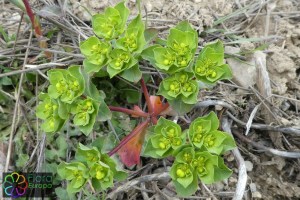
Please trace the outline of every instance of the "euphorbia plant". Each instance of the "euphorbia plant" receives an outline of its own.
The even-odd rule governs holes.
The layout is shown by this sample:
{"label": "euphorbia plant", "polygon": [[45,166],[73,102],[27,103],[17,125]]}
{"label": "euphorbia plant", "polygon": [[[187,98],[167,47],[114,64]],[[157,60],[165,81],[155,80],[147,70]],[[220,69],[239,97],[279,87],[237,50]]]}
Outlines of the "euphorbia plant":
{"label": "euphorbia plant", "polygon": [[[105,121],[111,118],[111,111],[126,113],[132,117],[141,119],[139,124],[112,149],[106,154],[101,145],[94,144],[85,146],[79,143],[74,160],[70,163],[61,163],[58,169],[58,174],[64,179],[69,180],[68,189],[69,193],[79,192],[87,183],[95,190],[104,190],[113,185],[113,180],[124,179],[124,172],[117,170],[117,165],[111,157],[118,152],[121,161],[128,167],[140,164],[140,156],[146,134],[146,140],[143,155],[154,158],[169,158],[174,161],[170,173],[177,192],[181,196],[187,196],[192,194],[198,189],[198,181],[209,184],[229,177],[231,172],[224,164],[221,155],[235,146],[233,138],[227,134],[219,130],[219,121],[216,114],[212,112],[205,116],[195,119],[190,125],[189,130],[182,130],[180,125],[165,118],[168,113],[185,114],[198,102],[199,86],[215,84],[218,80],[230,78],[231,72],[228,65],[224,64],[224,53],[223,44],[219,41],[206,45],[196,59],[195,55],[198,47],[198,34],[188,22],[181,22],[171,29],[166,41],[160,39],[160,45],[150,43],[156,36],[152,30],[145,29],[145,24],[139,15],[126,25],[129,12],[123,2],[108,8],[103,13],[93,16],[92,23],[95,35],[80,43],[80,49],[85,58],[82,66],[71,66],[67,69],[55,69],[47,71],[50,83],[48,92],[40,95],[41,102],[37,108],[37,116],[43,120],[42,129],[46,132],[53,133],[59,131],[68,119],[87,136],[92,132],[94,125],[97,121]],[[98,90],[91,80],[100,73],[112,78],[118,76],[134,83],[140,82],[147,107],[146,112],[136,105],[131,109],[113,106],[107,106],[105,102],[105,91]],[[157,94],[162,96],[167,100],[163,102],[161,96],[150,96],[139,66],[141,60],[148,60],[155,68],[163,73],[164,78],[160,83]]]}

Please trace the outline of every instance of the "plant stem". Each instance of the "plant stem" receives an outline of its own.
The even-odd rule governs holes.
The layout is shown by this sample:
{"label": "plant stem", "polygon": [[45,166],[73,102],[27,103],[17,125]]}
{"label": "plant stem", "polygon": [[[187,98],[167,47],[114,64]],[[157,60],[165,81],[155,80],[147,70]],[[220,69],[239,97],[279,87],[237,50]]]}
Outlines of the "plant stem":
{"label": "plant stem", "polygon": [[[25,7],[27,14],[29,17],[32,24],[33,30],[34,28],[35,35],[37,38],[38,39],[40,48],[47,48],[48,46],[47,42],[44,38],[43,40],[43,35],[41,27],[39,20],[34,14],[28,1],[29,0],[22,0],[25,6]],[[46,51],[44,52],[47,58],[51,58],[52,57],[52,53],[48,51]]]}
{"label": "plant stem", "polygon": [[111,111],[115,111],[124,113],[137,116],[140,117],[149,117],[149,114],[141,111],[139,111],[123,108],[121,107],[109,106],[109,108]]}
{"label": "plant stem", "polygon": [[154,108],[153,108],[150,100],[150,96],[145,83],[143,77],[141,80],[141,85],[144,95],[147,105],[148,109],[148,112],[151,116],[154,112]]}
{"label": "plant stem", "polygon": [[42,32],[40,24],[38,20],[36,20],[35,15],[34,15],[29,3],[28,0],[23,0],[23,2],[25,6],[27,14],[29,17],[33,27],[35,31],[36,36],[38,37],[42,36]]}
{"label": "plant stem", "polygon": [[131,133],[121,140],[121,142],[112,150],[107,154],[110,156],[111,156],[117,152],[125,145],[135,136],[140,133],[146,128],[147,128],[148,125],[150,121],[150,118],[146,118],[148,119],[138,125]]}

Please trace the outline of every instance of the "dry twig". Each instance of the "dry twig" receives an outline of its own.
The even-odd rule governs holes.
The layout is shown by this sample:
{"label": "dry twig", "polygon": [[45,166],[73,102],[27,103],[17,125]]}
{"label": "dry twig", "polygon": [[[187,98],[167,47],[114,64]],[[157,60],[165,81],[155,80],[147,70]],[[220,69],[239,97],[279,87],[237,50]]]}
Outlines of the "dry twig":
{"label": "dry twig", "polygon": [[[243,199],[243,198],[245,191],[247,180],[247,174],[245,162],[238,148],[236,148],[232,150],[232,152],[234,156],[237,161],[239,170],[238,180],[236,190],[233,199],[235,200],[239,200]],[[231,125],[226,117],[225,116],[222,120],[222,129],[228,133],[232,135],[231,130]]]}

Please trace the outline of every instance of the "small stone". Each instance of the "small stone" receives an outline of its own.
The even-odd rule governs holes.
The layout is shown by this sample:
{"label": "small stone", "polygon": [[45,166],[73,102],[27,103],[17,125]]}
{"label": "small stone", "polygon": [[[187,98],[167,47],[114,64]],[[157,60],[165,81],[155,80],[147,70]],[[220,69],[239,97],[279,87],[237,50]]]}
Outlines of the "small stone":
{"label": "small stone", "polygon": [[249,184],[251,192],[253,193],[257,191],[256,184],[254,183],[250,183],[250,186]]}
{"label": "small stone", "polygon": [[[255,66],[255,62],[254,58],[250,57],[244,62],[242,62],[234,58],[227,58],[227,63],[228,63],[232,70],[233,76],[233,81],[237,84],[243,87],[248,88],[249,86],[253,86],[256,82],[257,72],[257,70]],[[227,46],[225,48],[225,52],[227,53],[234,54],[238,54],[240,51],[240,49],[235,47]]]}
{"label": "small stone", "polygon": [[250,172],[253,170],[253,163],[249,161],[245,161],[246,169],[249,173]]}
{"label": "small stone", "polygon": [[230,177],[229,180],[230,183],[235,183],[233,184],[237,183],[238,180],[234,177]]}
{"label": "small stone", "polygon": [[230,162],[234,161],[235,158],[234,157],[231,153],[226,159],[229,163]]}
{"label": "small stone", "polygon": [[253,193],[252,194],[252,198],[257,198],[261,199],[262,197],[261,193],[257,191]]}

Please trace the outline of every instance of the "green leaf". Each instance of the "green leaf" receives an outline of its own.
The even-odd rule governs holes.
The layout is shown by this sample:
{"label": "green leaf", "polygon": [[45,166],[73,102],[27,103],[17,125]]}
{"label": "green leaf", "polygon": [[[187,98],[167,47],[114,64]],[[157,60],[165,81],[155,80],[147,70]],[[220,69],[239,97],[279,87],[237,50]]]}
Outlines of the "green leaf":
{"label": "green leaf", "polygon": [[218,156],[210,154],[209,152],[203,151],[204,152],[200,152],[196,153],[195,158],[193,161],[193,166],[199,178],[202,182],[206,184],[210,184],[214,182],[214,166],[217,165],[218,161]]}
{"label": "green leaf", "polygon": [[87,147],[82,144],[80,142],[75,155],[76,160],[77,160],[81,162],[87,163],[87,164],[90,168],[92,165],[100,160],[100,154],[98,150],[95,147],[91,148]]}
{"label": "green leaf", "polygon": [[187,147],[186,147],[180,150],[180,152],[176,155],[176,159],[175,162],[182,163],[190,164],[193,161],[195,154],[194,148],[190,146],[189,146]]}
{"label": "green leaf", "polygon": [[129,69],[135,65],[136,65],[138,61],[137,60],[133,58],[131,54],[123,50],[119,49],[115,49],[111,51],[110,55],[111,59],[108,66],[107,67],[107,71],[111,79],[112,78],[125,70]]}
{"label": "green leaf", "polygon": [[194,106],[193,104],[188,104],[184,103],[181,99],[176,99],[172,100],[168,100],[168,102],[174,111],[178,113],[179,116],[182,116],[190,111],[191,111]]}
{"label": "green leaf", "polygon": [[100,71],[100,69],[104,66],[93,64],[91,62],[90,63],[88,59],[84,59],[83,63],[84,69],[86,73],[91,73]]}
{"label": "green leaf", "polygon": [[101,157],[101,161],[110,167],[110,168],[113,173],[114,179],[116,179],[118,181],[123,181],[128,177],[127,173],[119,169],[118,166],[120,166],[120,164],[116,165],[118,164],[115,163],[119,161],[117,159],[113,160],[114,159],[110,157],[106,154],[103,154]]}
{"label": "green leaf", "polygon": [[68,147],[68,144],[66,143],[66,139],[64,135],[59,135],[53,143],[52,141],[52,148],[50,149],[45,149],[45,152],[47,160],[54,160],[62,158],[64,159],[66,156],[66,151]]}
{"label": "green leaf", "polygon": [[113,185],[113,174],[108,165],[100,161],[101,162],[96,163],[91,167],[90,171],[90,175],[92,178],[92,183],[93,187],[97,190],[104,190]]}
{"label": "green leaf", "polygon": [[71,181],[68,185],[67,189],[68,193],[75,193],[81,190],[81,189],[85,184],[87,182],[88,174],[88,170],[85,165],[79,162],[75,162],[69,163],[61,162],[57,169],[57,172],[62,179],[66,179],[70,181]]}
{"label": "green leaf", "polygon": [[104,12],[105,13],[99,14],[97,14],[92,17],[92,23],[93,29],[96,35],[107,40],[110,40],[116,38],[124,32],[125,27],[126,23],[129,13],[129,8],[125,7],[124,2],[122,2],[113,7],[107,7]]}
{"label": "green leaf", "polygon": [[232,169],[231,171],[224,163],[224,160],[220,157],[218,157],[218,165],[216,166],[214,166],[214,182],[215,182],[226,179],[230,177],[232,173]]}
{"label": "green leaf", "polygon": [[228,79],[232,78],[232,73],[229,66],[225,64],[224,63],[224,48],[222,42],[218,40],[218,41],[206,45],[201,51],[199,55],[193,70],[197,79],[198,80],[204,83],[212,85],[213,84],[217,81],[219,80]]}
{"label": "green leaf", "polygon": [[96,120],[96,118],[98,115],[99,108],[99,104],[100,102],[93,100],[92,101],[92,105],[94,109],[94,112],[89,114],[89,121],[87,125],[83,126],[79,126],[79,128],[85,135],[89,135],[91,133]]}
{"label": "green leaf", "polygon": [[21,154],[18,155],[18,159],[16,161],[16,167],[19,168],[23,168],[25,166],[29,159],[29,156],[26,154],[21,153]]}
{"label": "green leaf", "polygon": [[140,15],[137,16],[137,17],[130,22],[126,31],[125,36],[117,40],[116,44],[117,48],[124,49],[122,50],[128,51],[134,53],[141,53],[146,43],[144,35],[145,26],[141,19]]}
{"label": "green leaf", "polygon": [[158,45],[153,45],[151,46],[150,46],[144,49],[141,53],[142,58],[148,61],[153,65],[155,65],[156,60],[155,62],[154,52],[153,50],[162,46]]}
{"label": "green leaf", "polygon": [[176,191],[178,195],[178,196],[182,197],[186,197],[190,196],[196,192],[198,188],[198,179],[196,175],[194,175],[193,178],[192,183],[187,187],[186,188],[181,185],[178,181],[173,181],[173,183],[175,187]]}
{"label": "green leaf", "polygon": [[201,148],[202,147],[204,138],[206,134],[210,131],[211,127],[211,121],[203,119],[204,118],[196,118],[191,124],[189,128],[189,139],[192,144],[199,148]]}
{"label": "green leaf", "polygon": [[[177,101],[180,104],[194,104],[198,102],[197,97],[198,99],[199,88],[198,83],[194,80],[192,80],[193,76],[193,74],[188,72],[178,72],[167,78],[163,80],[160,84],[159,89],[157,94],[161,95],[168,99],[171,105],[173,101]],[[172,107],[175,108],[177,112],[183,113],[188,111],[181,110],[178,110],[177,106]]]}
{"label": "green leaf", "polygon": [[147,28],[144,33],[144,36],[147,44],[156,39],[158,34],[158,30],[153,28]]}
{"label": "green leaf", "polygon": [[157,91],[157,95],[161,95],[165,97],[166,99],[171,100],[175,99],[175,98],[181,94],[181,84],[174,75],[165,79],[160,83],[158,93]]}
{"label": "green leaf", "polygon": [[81,74],[80,66],[73,65],[75,66],[70,66],[67,70],[61,69],[53,69],[48,71],[48,76],[51,84],[48,88],[48,92],[50,97],[55,99],[60,98],[60,100],[66,103],[70,104],[78,97],[83,94],[85,84],[83,78]]}
{"label": "green leaf", "polygon": [[203,120],[209,120],[211,123],[211,129],[209,130],[217,130],[219,127],[219,120],[216,114],[216,113],[211,111],[210,113],[202,117],[196,118],[200,120],[200,119]]}
{"label": "green leaf", "polygon": [[189,104],[196,104],[198,101],[199,88],[198,83],[194,80],[190,80],[183,84],[182,90],[181,93],[182,93],[181,98],[184,103]]}
{"label": "green leaf", "polygon": [[155,62],[155,66],[160,70],[167,73],[170,68],[171,67],[172,67],[176,59],[176,55],[175,52],[168,48],[160,47],[156,47],[158,48],[154,48],[153,50]]}
{"label": "green leaf", "polygon": [[12,85],[13,84],[11,79],[8,77],[2,77],[4,78],[0,78],[0,86],[3,85],[7,85],[5,86]]}
{"label": "green leaf", "polygon": [[61,119],[65,119],[65,120],[69,118],[70,106],[69,104],[66,104],[62,102],[59,100],[58,103],[59,107],[58,105],[58,114]]}
{"label": "green leaf", "polygon": [[126,102],[130,103],[131,104],[137,104],[141,96],[141,95],[140,91],[138,91],[134,89],[122,89],[122,93],[125,97],[126,95]]}
{"label": "green leaf", "polygon": [[185,32],[175,28],[171,29],[170,28],[170,33],[167,40],[167,46],[175,51],[177,55],[186,55],[189,53],[193,53],[197,47],[197,43],[195,43],[195,32],[185,31]]}
{"label": "green leaf", "polygon": [[156,158],[163,158],[168,156],[172,154],[175,150],[179,148],[184,144],[186,136],[185,134],[182,134],[181,127],[177,124],[173,122],[162,117],[160,117],[157,124],[154,129],[154,134],[153,134],[148,138],[146,138],[146,146],[144,150],[144,155]]}
{"label": "green leaf", "polygon": [[106,104],[102,98],[100,101],[100,104],[98,114],[98,120],[101,121],[106,121],[110,119],[111,119],[112,115],[112,114],[109,108]]}
{"label": "green leaf", "polygon": [[205,135],[203,142],[203,148],[212,153],[219,155],[223,152],[223,146],[222,144],[225,139],[226,139],[226,134],[225,136],[224,132],[219,131],[215,130],[216,131],[212,131]]}
{"label": "green leaf", "polygon": [[[190,32],[194,33],[194,43],[196,46],[197,49],[198,44],[198,34],[196,30],[192,28],[192,27],[188,21],[181,21],[183,22],[179,22],[175,27],[176,29],[186,32]],[[194,51],[196,51],[196,49],[195,49]],[[196,52],[192,52],[194,53]]]}
{"label": "green leaf", "polygon": [[220,40],[216,40],[218,41],[212,43],[206,44],[202,51],[200,53],[200,58],[206,58],[216,61],[218,66],[223,64],[224,62],[224,49],[223,44]]}
{"label": "green leaf", "polygon": [[172,179],[174,185],[176,189],[177,194],[182,197],[184,197],[189,196],[195,193],[198,187],[198,179],[197,175],[189,165],[185,164],[177,163],[175,162],[172,166],[170,171],[170,175]]}
{"label": "green leaf", "polygon": [[65,200],[74,199],[76,198],[74,194],[69,194],[66,189],[65,189],[61,187],[57,187],[56,189],[55,187],[55,193],[60,200]]}
{"label": "green leaf", "polygon": [[129,81],[132,82],[136,83],[141,79],[142,75],[141,70],[140,72],[139,65],[137,64],[132,67],[124,71],[120,74],[120,76]]}
{"label": "green leaf", "polygon": [[122,21],[118,27],[120,34],[124,32],[122,31],[124,31],[128,16],[129,16],[130,10],[125,6],[125,2],[123,2],[125,1],[121,2],[115,6],[115,9],[118,10]]}
{"label": "green leaf", "polygon": [[235,148],[236,148],[236,144],[233,137],[228,134],[229,133],[223,132],[226,137],[224,141],[222,143],[223,149],[221,153],[222,154],[226,152]]}

